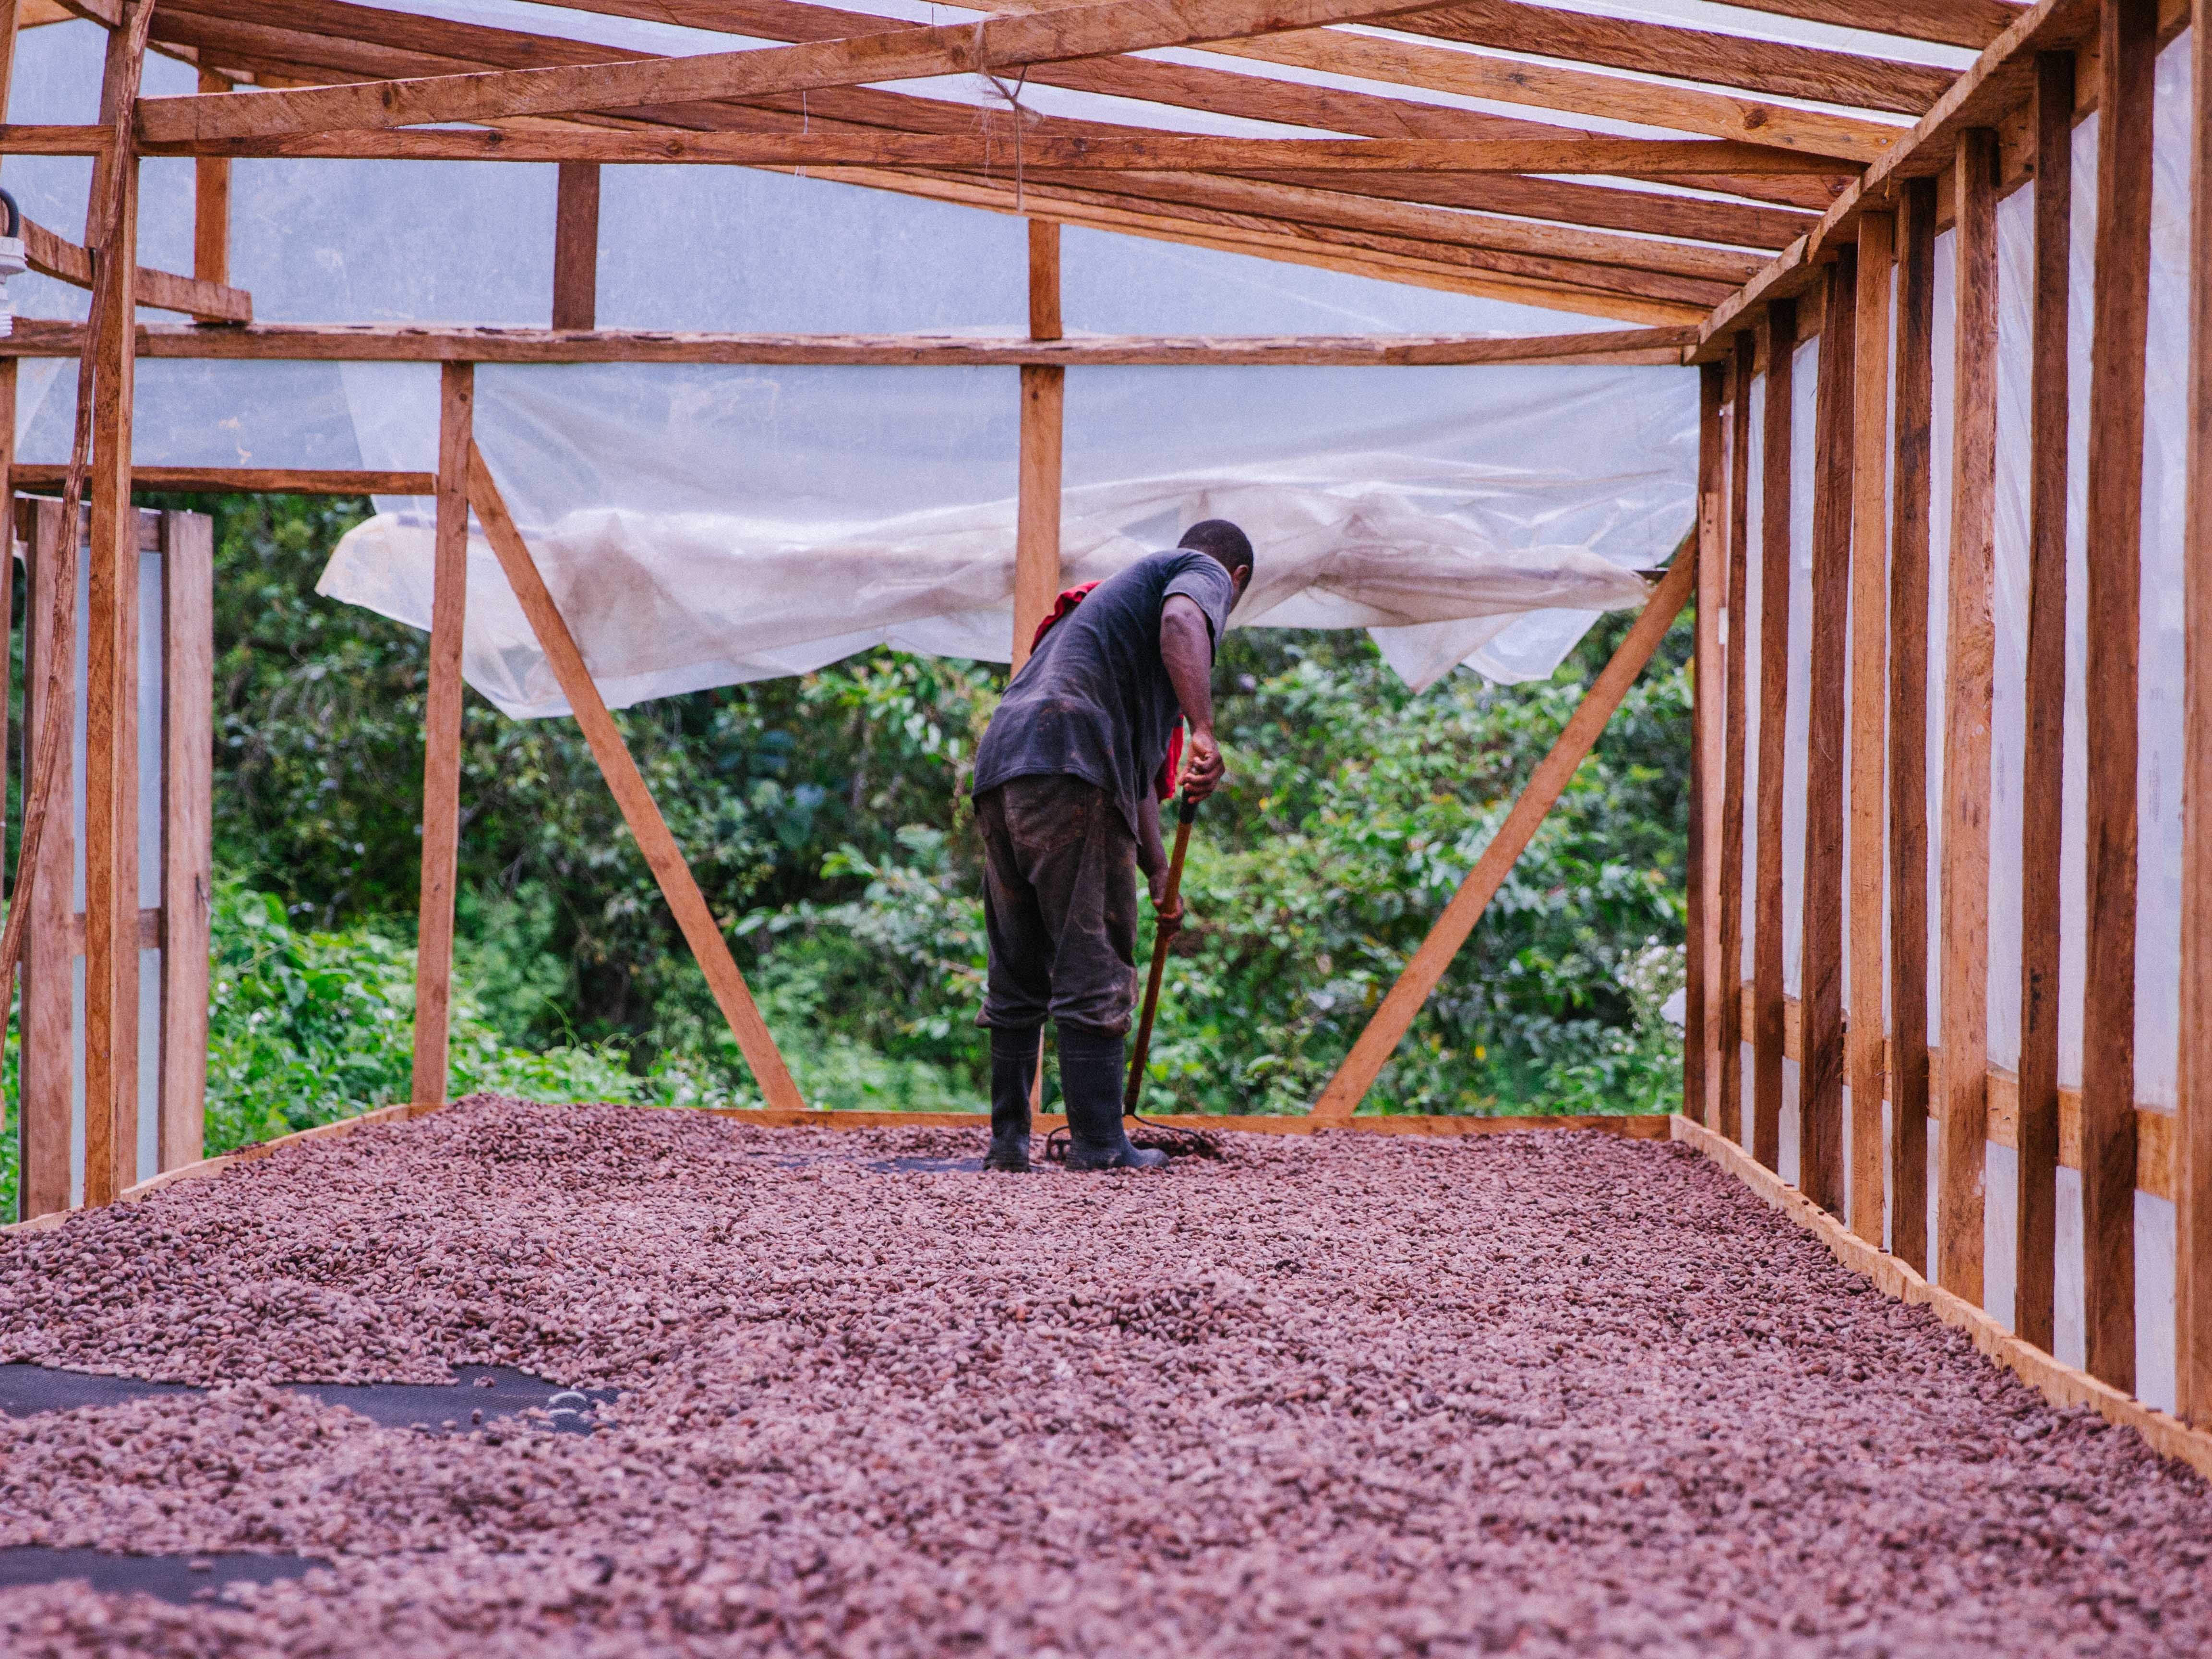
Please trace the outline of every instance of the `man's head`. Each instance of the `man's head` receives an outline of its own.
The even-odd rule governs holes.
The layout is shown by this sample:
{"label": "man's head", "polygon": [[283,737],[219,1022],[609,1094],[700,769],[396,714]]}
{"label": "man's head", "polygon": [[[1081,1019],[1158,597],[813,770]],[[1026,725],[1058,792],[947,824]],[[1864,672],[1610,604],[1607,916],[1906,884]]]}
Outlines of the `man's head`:
{"label": "man's head", "polygon": [[1218,519],[1200,521],[1186,530],[1178,545],[1182,549],[1201,551],[1212,556],[1231,574],[1233,585],[1232,605],[1243,595],[1253,573],[1254,554],[1250,542],[1243,531],[1232,522]]}

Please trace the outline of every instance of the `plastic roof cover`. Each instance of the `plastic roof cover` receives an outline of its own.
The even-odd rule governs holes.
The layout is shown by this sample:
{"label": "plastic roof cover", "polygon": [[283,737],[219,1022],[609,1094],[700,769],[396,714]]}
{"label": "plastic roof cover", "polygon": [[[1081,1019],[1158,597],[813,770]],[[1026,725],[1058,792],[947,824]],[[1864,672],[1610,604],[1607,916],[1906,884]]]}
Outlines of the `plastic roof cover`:
{"label": "plastic roof cover", "polygon": [[[1064,560],[1072,581],[1172,541],[1184,522],[1232,515],[1255,533],[1261,577],[1237,624],[1371,628],[1395,668],[1419,686],[1462,661],[1501,681],[1547,675],[1600,611],[1640,602],[1638,570],[1663,562],[1692,523],[1696,375],[1667,368],[1077,368],[1067,376]],[[477,435],[612,703],[807,669],[878,643],[1004,660],[1010,644],[1018,386],[1013,368],[592,366],[480,368]],[[757,169],[609,167],[603,188],[598,313],[602,326],[791,331],[1025,331],[1024,227],[1013,217]],[[264,321],[428,320],[544,325],[550,304],[554,168],[510,163],[243,161],[234,163],[233,275]],[[1071,333],[1551,333],[1609,325],[1597,319],[1074,228],[1066,233],[1063,304]],[[434,469],[436,366],[142,361],[135,437],[139,464]],[[510,714],[558,714],[565,706],[487,547],[472,549],[465,669],[470,683]],[[423,627],[429,614],[428,502],[398,500],[341,544],[321,590]],[[73,21],[24,34],[10,121],[85,121],[96,106],[100,32]],[[672,50],[727,46],[730,37],[495,0],[454,0],[421,10]],[[144,162],[141,262],[190,269],[190,162]],[[29,462],[65,459],[74,365],[27,359],[18,405],[20,453]],[[11,157],[5,180],[34,219],[79,234],[89,163]],[[11,285],[26,315],[82,315],[82,294],[30,276]],[[151,58],[149,94],[191,90],[186,66]],[[1063,92],[1072,107],[1124,102]],[[981,95],[937,82],[908,90]],[[1190,119],[1225,131],[1259,124]]]}

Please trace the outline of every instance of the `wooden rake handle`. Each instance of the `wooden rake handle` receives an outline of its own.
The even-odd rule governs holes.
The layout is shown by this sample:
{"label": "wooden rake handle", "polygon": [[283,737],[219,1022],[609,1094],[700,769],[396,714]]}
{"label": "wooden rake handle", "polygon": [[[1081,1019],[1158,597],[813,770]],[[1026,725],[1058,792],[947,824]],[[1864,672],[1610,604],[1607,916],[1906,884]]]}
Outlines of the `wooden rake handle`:
{"label": "wooden rake handle", "polygon": [[1181,925],[1179,902],[1181,878],[1192,829],[1197,812],[1198,801],[1180,796],[1176,831],[1168,868],[1165,896],[1156,927],[1155,939],[1124,1097],[1125,1114],[1133,1114],[1139,1105],[1150,1043],[1167,958]]}

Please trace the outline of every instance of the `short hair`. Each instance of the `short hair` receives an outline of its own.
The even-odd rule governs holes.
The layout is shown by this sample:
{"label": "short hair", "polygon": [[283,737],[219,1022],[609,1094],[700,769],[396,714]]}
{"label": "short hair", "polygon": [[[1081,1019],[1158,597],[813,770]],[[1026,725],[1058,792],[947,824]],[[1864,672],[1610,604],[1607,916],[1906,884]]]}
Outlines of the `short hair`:
{"label": "short hair", "polygon": [[1233,573],[1238,567],[1252,568],[1255,563],[1252,545],[1245,534],[1234,522],[1216,519],[1200,521],[1183,532],[1179,548],[1206,552]]}

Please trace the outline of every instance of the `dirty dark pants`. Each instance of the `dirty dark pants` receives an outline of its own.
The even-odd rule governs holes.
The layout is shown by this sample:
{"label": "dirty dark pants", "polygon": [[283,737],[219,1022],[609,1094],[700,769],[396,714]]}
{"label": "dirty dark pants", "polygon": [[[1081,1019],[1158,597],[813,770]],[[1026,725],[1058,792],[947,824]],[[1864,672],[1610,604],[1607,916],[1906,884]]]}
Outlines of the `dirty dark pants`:
{"label": "dirty dark pants", "polygon": [[985,848],[985,903],[988,951],[988,979],[981,1023],[996,1030],[1035,1030],[1048,1017],[1060,1028],[1076,1026],[1117,1036],[1128,1030],[1135,998],[1136,839],[1109,793],[1077,776],[1051,775],[1017,778],[977,797],[975,807]]}

